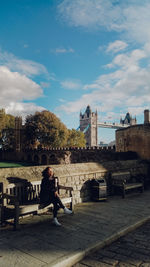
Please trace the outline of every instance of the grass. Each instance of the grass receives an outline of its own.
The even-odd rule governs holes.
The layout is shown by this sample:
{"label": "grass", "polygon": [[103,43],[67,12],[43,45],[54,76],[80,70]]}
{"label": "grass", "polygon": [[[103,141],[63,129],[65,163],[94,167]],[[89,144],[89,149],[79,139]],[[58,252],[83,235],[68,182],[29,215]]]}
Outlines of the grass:
{"label": "grass", "polygon": [[31,165],[26,163],[20,162],[0,162],[0,168],[7,168],[18,167],[31,166]]}

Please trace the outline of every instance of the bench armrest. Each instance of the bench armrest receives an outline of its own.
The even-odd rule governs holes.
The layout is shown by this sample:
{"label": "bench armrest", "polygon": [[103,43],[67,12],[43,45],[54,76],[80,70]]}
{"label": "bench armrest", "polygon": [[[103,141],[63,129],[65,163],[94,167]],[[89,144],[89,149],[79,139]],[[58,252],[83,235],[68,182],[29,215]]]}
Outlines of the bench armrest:
{"label": "bench armrest", "polygon": [[121,185],[120,186],[125,184],[126,183],[126,179],[113,179],[112,184],[115,185],[119,185],[117,186]]}
{"label": "bench armrest", "polygon": [[0,218],[1,216],[1,223],[2,225],[5,220],[4,218],[5,216],[4,217],[4,212],[5,206],[4,199],[10,200],[15,209],[14,222],[14,230],[16,230],[18,226],[19,218],[19,202],[17,197],[16,196],[5,193],[0,193],[0,199],[2,199],[2,204]]}
{"label": "bench armrest", "polygon": [[59,190],[62,189],[60,190],[65,190],[66,192],[69,191],[71,197],[72,195],[73,188],[71,187],[60,185],[58,186]]}
{"label": "bench armrest", "polygon": [[71,191],[73,191],[73,187],[63,186],[64,185],[59,185],[59,189],[63,189]]}
{"label": "bench armrest", "polygon": [[15,205],[19,205],[19,201],[17,197],[16,196],[5,193],[0,193],[0,198],[2,201],[2,206],[4,206],[4,199],[9,200],[10,200],[12,205],[17,206]]}
{"label": "bench armrest", "polygon": [[12,201],[18,202],[18,198],[16,196],[5,193],[0,193],[0,198],[5,199],[14,200]]}

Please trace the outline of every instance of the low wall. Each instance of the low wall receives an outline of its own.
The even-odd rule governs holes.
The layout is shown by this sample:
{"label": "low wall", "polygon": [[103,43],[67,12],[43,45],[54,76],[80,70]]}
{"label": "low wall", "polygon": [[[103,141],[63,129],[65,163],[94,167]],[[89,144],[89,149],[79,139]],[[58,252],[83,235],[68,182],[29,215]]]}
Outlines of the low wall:
{"label": "low wall", "polygon": [[[59,177],[59,184],[73,187],[73,192],[75,204],[91,200],[91,184],[90,182],[93,178],[104,177],[106,178],[108,187],[108,194],[111,194],[111,184],[110,173],[119,170],[130,170],[132,174],[137,175],[135,174],[142,173],[147,177],[148,169],[149,165],[139,160],[128,160],[124,161],[114,161],[104,162],[103,164],[93,162],[89,163],[66,164],[64,165],[50,165],[54,168],[55,175]],[[0,182],[4,182],[4,186],[10,182],[27,181],[39,180],[43,178],[42,177],[41,173],[46,166],[31,166],[33,167],[10,168],[0,168]]]}
{"label": "low wall", "polygon": [[20,152],[4,150],[0,150],[0,160],[3,161],[15,161],[13,160],[18,161],[30,163],[36,165],[62,164],[80,163],[93,162],[101,162],[119,160],[137,159],[138,158],[136,153],[134,152],[128,152],[124,153],[120,152],[115,152],[115,149],[114,149],[110,147],[98,148],[92,147],[90,148],[79,148],[71,149],[67,148],[57,149],[40,149],[21,151]]}

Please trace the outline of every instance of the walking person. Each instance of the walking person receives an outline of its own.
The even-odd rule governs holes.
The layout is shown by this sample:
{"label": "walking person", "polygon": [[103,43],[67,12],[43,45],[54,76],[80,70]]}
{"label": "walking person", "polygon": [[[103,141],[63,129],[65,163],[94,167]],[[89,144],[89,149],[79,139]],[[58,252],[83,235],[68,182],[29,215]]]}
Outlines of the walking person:
{"label": "walking person", "polygon": [[72,211],[65,207],[62,202],[59,196],[58,191],[59,187],[58,182],[58,178],[54,176],[54,173],[52,168],[51,167],[47,167],[47,168],[43,170],[42,175],[43,177],[41,185],[40,199],[40,203],[39,208],[42,208],[47,206],[52,203],[53,203],[53,223],[57,226],[61,226],[57,218],[57,213],[60,207],[61,208],[62,208],[66,214],[71,214],[72,212]]}

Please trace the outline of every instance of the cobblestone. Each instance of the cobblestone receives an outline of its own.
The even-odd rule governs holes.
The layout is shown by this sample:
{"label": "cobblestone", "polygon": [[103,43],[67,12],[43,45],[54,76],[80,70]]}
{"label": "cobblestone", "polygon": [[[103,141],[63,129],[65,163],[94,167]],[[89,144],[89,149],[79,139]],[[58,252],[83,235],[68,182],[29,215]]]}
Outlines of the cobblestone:
{"label": "cobblestone", "polygon": [[150,238],[150,221],[149,221],[137,229],[123,237],[119,238],[118,240],[114,242],[110,245],[103,248],[88,256],[79,263],[75,265],[72,266],[74,267],[82,267],[86,266],[91,267],[106,266],[127,267],[134,267],[132,266],[141,267],[150,267],[150,246],[149,242]]}

